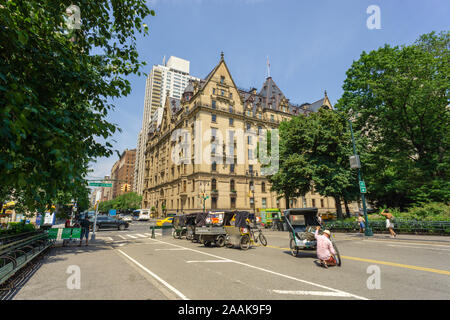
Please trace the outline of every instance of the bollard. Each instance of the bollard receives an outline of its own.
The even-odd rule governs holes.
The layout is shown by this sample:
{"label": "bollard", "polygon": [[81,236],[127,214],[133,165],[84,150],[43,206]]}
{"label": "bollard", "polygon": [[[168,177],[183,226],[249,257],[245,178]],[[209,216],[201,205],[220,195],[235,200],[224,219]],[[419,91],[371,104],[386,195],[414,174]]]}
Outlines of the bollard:
{"label": "bollard", "polygon": [[152,231],[151,238],[155,239],[155,226],[152,226]]}

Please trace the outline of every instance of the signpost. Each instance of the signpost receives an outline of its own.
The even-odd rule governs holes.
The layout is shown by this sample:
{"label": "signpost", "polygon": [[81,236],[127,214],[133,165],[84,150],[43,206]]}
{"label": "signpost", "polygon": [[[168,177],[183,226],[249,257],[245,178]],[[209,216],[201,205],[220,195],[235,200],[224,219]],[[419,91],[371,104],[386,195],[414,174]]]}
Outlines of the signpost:
{"label": "signpost", "polygon": [[93,182],[89,182],[89,186],[104,187],[112,187],[112,183],[101,183]]}

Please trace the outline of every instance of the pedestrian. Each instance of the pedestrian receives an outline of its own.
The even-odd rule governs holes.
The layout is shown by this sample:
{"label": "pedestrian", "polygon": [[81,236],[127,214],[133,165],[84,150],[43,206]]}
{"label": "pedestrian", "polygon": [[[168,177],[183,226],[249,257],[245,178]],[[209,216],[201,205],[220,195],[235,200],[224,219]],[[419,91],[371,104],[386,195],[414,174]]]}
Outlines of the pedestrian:
{"label": "pedestrian", "polygon": [[365,229],[365,220],[362,214],[360,213],[358,213],[358,216],[357,221],[359,225],[360,228],[359,233],[364,233]]}
{"label": "pedestrian", "polygon": [[316,229],[315,235],[314,235],[317,242],[317,256],[320,261],[322,266],[326,268],[329,266],[335,266],[337,262],[334,256],[336,252],[330,239],[331,234],[329,230],[324,230],[323,235],[318,234],[320,227],[321,226],[317,226]]}
{"label": "pedestrian", "polygon": [[318,215],[318,220],[320,225],[322,225],[322,215],[320,212]]}
{"label": "pedestrian", "polygon": [[80,222],[81,229],[81,233],[79,246],[81,246],[83,237],[87,238],[86,239],[86,246],[88,246],[89,230],[90,226],[90,222],[87,218],[87,215],[85,215]]}
{"label": "pedestrian", "polygon": [[389,230],[391,239],[392,238],[396,238],[397,236],[397,235],[394,231],[394,225],[393,220],[394,222],[394,217],[391,212],[387,209],[384,209],[380,214],[386,217],[386,228]]}

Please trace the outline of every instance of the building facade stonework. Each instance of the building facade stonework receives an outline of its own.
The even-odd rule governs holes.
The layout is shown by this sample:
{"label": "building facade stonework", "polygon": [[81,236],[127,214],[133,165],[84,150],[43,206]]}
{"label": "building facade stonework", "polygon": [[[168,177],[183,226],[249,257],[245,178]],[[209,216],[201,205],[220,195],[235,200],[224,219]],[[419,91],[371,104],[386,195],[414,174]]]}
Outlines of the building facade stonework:
{"label": "building facade stonework", "polygon": [[[111,173],[111,179],[113,180],[112,187],[109,197],[113,199],[125,193],[133,191],[134,172],[135,166],[136,153],[136,149],[130,150],[126,149],[115,163],[112,168]],[[129,185],[129,190],[125,192],[121,189],[125,184]]]}
{"label": "building facade stonework", "polygon": [[[320,107],[332,108],[326,93],[324,98],[312,104],[295,105],[290,103],[271,77],[267,78],[259,92],[255,89],[243,90],[236,86],[222,54],[220,61],[204,80],[191,81],[185,90],[181,99],[170,98],[166,100],[162,113],[161,124],[149,131],[145,152],[145,167],[142,208],[155,208],[159,216],[165,212],[197,212],[202,210],[204,205],[206,210],[228,210],[232,209],[253,211],[263,208],[286,208],[285,200],[272,191],[269,178],[261,173],[261,165],[256,159],[256,152],[258,143],[256,134],[264,130],[272,130],[277,128],[281,122],[301,113],[316,112]],[[322,197],[313,191],[300,198],[291,200],[290,207],[317,207],[322,212],[335,212],[334,198]],[[233,145],[234,154],[226,151]]]}

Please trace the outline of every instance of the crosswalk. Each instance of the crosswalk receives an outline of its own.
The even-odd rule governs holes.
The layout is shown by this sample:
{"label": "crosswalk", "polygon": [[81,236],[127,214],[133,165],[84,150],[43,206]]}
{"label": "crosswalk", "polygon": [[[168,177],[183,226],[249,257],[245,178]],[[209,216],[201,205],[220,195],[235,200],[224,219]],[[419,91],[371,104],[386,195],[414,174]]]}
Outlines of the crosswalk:
{"label": "crosswalk", "polygon": [[[124,240],[130,241],[142,239],[146,239],[151,238],[152,234],[150,233],[135,233],[131,234],[124,234],[109,236],[98,236],[97,239],[109,242],[125,241]],[[155,236],[161,236],[161,232],[155,232]]]}

